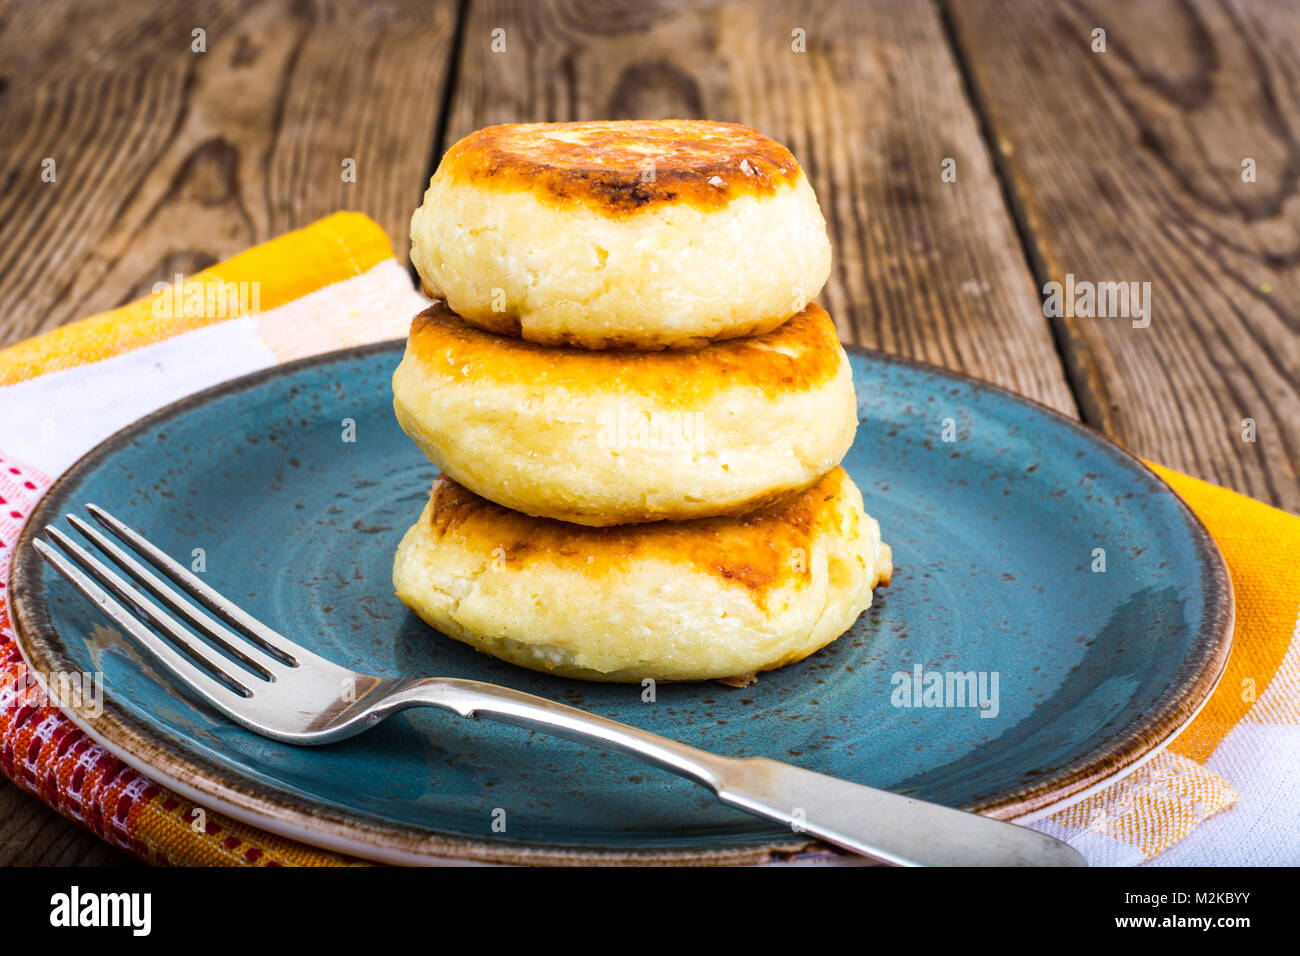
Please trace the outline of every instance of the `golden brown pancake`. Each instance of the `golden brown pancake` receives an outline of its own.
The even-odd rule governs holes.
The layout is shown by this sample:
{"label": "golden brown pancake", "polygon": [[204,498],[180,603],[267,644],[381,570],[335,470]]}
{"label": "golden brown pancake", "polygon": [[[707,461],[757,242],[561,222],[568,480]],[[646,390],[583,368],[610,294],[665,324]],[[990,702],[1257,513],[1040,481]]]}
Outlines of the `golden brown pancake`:
{"label": "golden brown pancake", "polygon": [[[689,565],[694,571],[745,588],[762,607],[773,590],[805,582],[811,572],[789,558],[798,551],[808,553],[815,537],[833,530],[839,514],[825,504],[841,495],[849,478],[842,468],[836,468],[808,489],[783,503],[738,516],[605,527],[584,527],[565,522],[528,516],[488,501],[441,475],[431,491],[428,537],[434,542],[453,535],[465,546],[488,555],[500,548],[499,560],[508,568],[523,569],[540,562],[597,578],[626,567],[630,562],[656,558]],[[887,572],[881,582],[888,584]]]}
{"label": "golden brown pancake", "polygon": [[499,125],[470,134],[446,152],[411,223],[411,256],[426,291],[472,324],[546,345],[574,345],[586,348],[693,348],[714,340],[768,332],[804,309],[823,287],[830,270],[830,244],[816,196],[795,159],[784,146],[745,126],[689,120]]}
{"label": "golden brown pancake", "polygon": [[397,595],[431,625],[483,651],[527,667],[588,679],[620,681],[736,678],[798,660],[839,636],[871,601],[872,587],[889,584],[893,559],[875,521],[863,512],[860,492],[839,467],[794,500],[747,516],[595,529],[525,516],[487,501],[440,477],[421,518],[403,539],[395,561],[394,580]]}
{"label": "golden brown pancake", "polygon": [[595,526],[744,513],[801,491],[834,467],[851,445],[858,420],[850,367],[829,316],[815,304],[767,335],[716,342],[698,349],[653,352],[546,347],[476,329],[437,304],[414,319],[405,355],[393,378],[395,412],[402,427],[445,474],[487,499],[528,514]]}

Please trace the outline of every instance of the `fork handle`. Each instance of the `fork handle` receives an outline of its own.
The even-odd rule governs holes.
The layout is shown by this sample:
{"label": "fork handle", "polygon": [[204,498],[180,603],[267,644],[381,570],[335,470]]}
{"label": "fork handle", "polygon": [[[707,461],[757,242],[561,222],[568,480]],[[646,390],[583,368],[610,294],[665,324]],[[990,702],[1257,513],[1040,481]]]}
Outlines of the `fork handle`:
{"label": "fork handle", "polygon": [[886,863],[911,866],[928,865],[1086,865],[1081,855],[1066,843],[1024,827],[861,785],[765,758],[735,758],[718,755],[562,704],[489,683],[446,678],[432,678],[414,682],[389,698],[392,709],[428,704],[466,716],[489,718],[634,757],[705,785],[724,803],[775,821],[840,847]]}

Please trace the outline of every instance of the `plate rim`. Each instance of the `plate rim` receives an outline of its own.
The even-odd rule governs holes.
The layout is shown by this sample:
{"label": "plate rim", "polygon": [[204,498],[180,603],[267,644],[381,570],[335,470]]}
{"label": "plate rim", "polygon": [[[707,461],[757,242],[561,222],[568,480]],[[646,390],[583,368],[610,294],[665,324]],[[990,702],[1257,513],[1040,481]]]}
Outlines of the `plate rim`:
{"label": "plate rim", "polygon": [[[367,860],[397,864],[492,863],[543,865],[735,865],[789,860],[798,856],[839,857],[842,852],[812,839],[776,840],[728,847],[628,849],[532,844],[415,832],[398,823],[381,824],[352,813],[339,812],[267,784],[236,778],[204,757],[158,738],[105,694],[102,713],[90,720],[77,706],[59,708],[92,740],[139,772],[183,796],[247,824],[296,841]],[[1161,705],[1146,712],[1143,725],[1106,738],[1046,780],[1022,786],[968,809],[996,818],[1028,823],[1079,801],[1140,768],[1166,747],[1197,715],[1213,693],[1225,671],[1233,642],[1235,600],[1232,582],[1220,550],[1199,518],[1155,469],[1096,430],[1035,399],[978,378],[917,359],[844,343],[844,350],[874,361],[905,366],[1025,405],[1119,459],[1173,499],[1211,586],[1203,595],[1205,615],[1192,643],[1204,658],[1182,688],[1159,699]],[[44,563],[31,543],[38,529],[54,518],[61,491],[108,458],[135,435],[217,399],[302,370],[403,348],[404,337],[334,350],[249,372],[187,395],[121,427],[87,451],[57,477],[35,505],[15,545],[8,592],[16,645],[36,680],[59,671],[61,642],[48,616],[41,579]]]}

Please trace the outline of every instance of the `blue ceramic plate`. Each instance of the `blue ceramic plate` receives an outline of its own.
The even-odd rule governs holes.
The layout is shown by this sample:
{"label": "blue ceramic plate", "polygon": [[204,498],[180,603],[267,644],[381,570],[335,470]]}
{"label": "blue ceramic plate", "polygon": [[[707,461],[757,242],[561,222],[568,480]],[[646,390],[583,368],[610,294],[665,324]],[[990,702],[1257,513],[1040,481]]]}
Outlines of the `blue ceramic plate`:
{"label": "blue ceramic plate", "polygon": [[[421,624],[392,594],[391,559],[399,538],[420,512],[435,472],[393,421],[390,382],[402,345],[391,343],[326,356],[244,377],[176,404],[124,430],[87,455],[46,495],[19,546],[13,585],[20,643],[37,672],[103,672],[106,704],[103,716],[72,715],[90,734],[130,764],[205,805],[282,834],[370,858],[407,863],[447,857],[530,862],[659,859],[753,862],[808,849],[807,839],[714,802],[706,790],[628,759],[509,727],[427,710],[406,711],[358,739],[302,750],[257,737],[171,690],[95,609],[38,559],[29,541],[33,531],[86,502],[101,503],[187,564],[201,547],[208,581],[257,616],[326,657],[370,673],[471,677],[550,697],[727,755],[765,755],[848,779],[1004,818],[1030,818],[1132,770],[1189,722],[1212,690],[1228,657],[1232,625],[1231,585],[1216,549],[1199,523],[1159,478],[1128,454],[1046,408],[968,378],[877,354],[851,351],[862,422],[845,463],[893,550],[897,573],[852,630],[824,650],[740,690],[712,683],[659,686],[655,703],[642,702],[640,686],[601,685],[539,675],[484,656]],[[984,706],[925,706],[925,695],[907,702],[918,667],[923,690],[933,674],[974,672],[986,691]],[[355,442],[342,441],[346,418],[355,425]]]}

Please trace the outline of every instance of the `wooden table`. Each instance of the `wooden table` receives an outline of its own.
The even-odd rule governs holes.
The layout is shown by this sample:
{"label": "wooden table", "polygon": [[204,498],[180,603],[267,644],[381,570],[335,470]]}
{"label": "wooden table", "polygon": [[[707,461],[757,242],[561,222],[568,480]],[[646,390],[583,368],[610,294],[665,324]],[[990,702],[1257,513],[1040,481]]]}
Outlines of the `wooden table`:
{"label": "wooden table", "polygon": [[[748,123],[787,143],[806,167],[825,211],[837,258],[823,299],[846,340],[934,362],[999,383],[1085,421],[1136,453],[1300,512],[1300,61],[1300,8],[1264,0],[1029,2],[1023,0],[742,2],[452,0],[350,4],[280,0],[175,4],[25,0],[0,6],[0,345],[127,302],[178,272],[190,272],[340,208],[362,210],[383,225],[404,257],[408,220],[443,149],[470,130],[504,121],[698,116]],[[6,783],[0,789],[0,863],[119,864],[127,859]],[[1069,275],[1077,282],[1150,282],[1150,321],[1044,315],[1044,286]],[[56,160],[56,183],[41,181],[43,159]],[[340,176],[345,159],[355,160],[355,183]],[[1243,441],[1243,419],[1255,421],[1255,442]]]}

